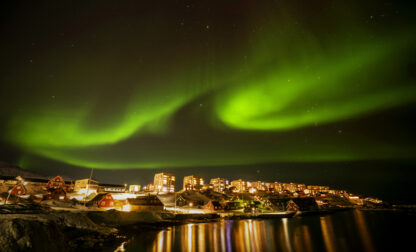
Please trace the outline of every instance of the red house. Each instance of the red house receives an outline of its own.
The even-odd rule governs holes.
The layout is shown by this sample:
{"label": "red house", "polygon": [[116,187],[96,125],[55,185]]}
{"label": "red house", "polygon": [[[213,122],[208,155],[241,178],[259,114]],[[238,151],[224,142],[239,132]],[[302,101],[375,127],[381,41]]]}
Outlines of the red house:
{"label": "red house", "polygon": [[298,205],[292,200],[291,200],[287,203],[286,208],[286,210],[289,211],[299,211],[300,209]]}
{"label": "red house", "polygon": [[65,184],[65,182],[61,176],[56,176],[56,177],[50,180],[49,181],[47,184],[47,188],[48,190],[53,189],[55,189],[64,188]]}
{"label": "red house", "polygon": [[26,194],[26,190],[23,185],[24,184],[19,184],[15,185],[12,189],[10,194],[17,196],[21,196]]}
{"label": "red house", "polygon": [[207,210],[214,211],[214,206],[212,202],[213,201],[209,201],[207,204],[202,207],[203,209]]}
{"label": "red house", "polygon": [[115,202],[111,194],[109,193],[105,193],[103,194],[99,194],[94,197],[87,205],[90,206],[96,206],[102,208],[111,208],[115,207]]}
{"label": "red house", "polygon": [[101,207],[107,208],[111,207],[114,207],[114,203],[115,203],[113,198],[111,194],[109,193],[107,193],[100,201],[99,199],[98,206]]}

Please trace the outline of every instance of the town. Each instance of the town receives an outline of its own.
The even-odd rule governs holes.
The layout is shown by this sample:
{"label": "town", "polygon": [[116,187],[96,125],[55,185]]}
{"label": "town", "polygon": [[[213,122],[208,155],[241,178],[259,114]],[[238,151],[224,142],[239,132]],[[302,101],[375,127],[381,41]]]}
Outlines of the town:
{"label": "town", "polygon": [[231,181],[225,178],[211,178],[208,183],[202,177],[193,175],[184,177],[182,189],[175,192],[175,175],[170,173],[157,173],[154,177],[154,181],[144,186],[132,185],[104,184],[89,178],[72,181],[65,181],[60,175],[48,180],[36,178],[7,176],[0,177],[0,205],[22,203],[27,203],[45,205],[57,210],[67,210],[104,211],[112,209],[125,212],[144,211],[152,211],[169,212],[177,214],[219,214],[223,217],[238,216],[268,216],[279,213],[286,217],[298,214],[325,213],[339,209],[363,207],[376,207],[382,205],[382,201],[374,198],[355,195],[343,190],[335,190],[325,186],[309,185],[293,183],[250,181],[240,179]]}

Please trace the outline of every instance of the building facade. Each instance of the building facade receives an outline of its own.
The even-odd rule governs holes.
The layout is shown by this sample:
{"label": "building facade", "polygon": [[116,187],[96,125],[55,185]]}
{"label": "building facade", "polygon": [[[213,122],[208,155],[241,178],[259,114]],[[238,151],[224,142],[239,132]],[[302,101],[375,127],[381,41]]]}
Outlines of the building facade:
{"label": "building facade", "polygon": [[141,186],[139,185],[130,185],[129,188],[129,192],[132,193],[136,193],[140,192]]}
{"label": "building facade", "polygon": [[223,178],[212,178],[210,181],[211,186],[212,184],[212,189],[217,192],[224,192],[224,191],[229,185],[229,181],[227,179]]}
{"label": "building facade", "polygon": [[261,181],[249,181],[251,182],[247,182],[247,186],[249,190],[251,188],[256,190],[257,191],[264,191],[265,189],[265,183]]}
{"label": "building facade", "polygon": [[283,188],[282,183],[276,182],[272,182],[270,183],[266,183],[266,190],[269,192],[275,193],[279,193],[283,191]]}
{"label": "building facade", "polygon": [[167,173],[159,173],[154,175],[154,191],[157,192],[174,192],[175,190],[175,177],[173,174]]}
{"label": "building facade", "polygon": [[85,196],[87,196],[93,193],[97,193],[99,185],[98,182],[90,179],[83,179],[79,180],[76,180],[75,183],[74,188],[74,192],[78,194],[85,194]]}
{"label": "building facade", "polygon": [[298,184],[297,187],[298,191],[304,191],[306,189],[306,185],[304,184]]}
{"label": "building facade", "polygon": [[124,193],[126,190],[126,185],[110,184],[104,184],[100,183],[98,187],[98,192],[102,192],[119,193]]}
{"label": "building facade", "polygon": [[235,188],[235,192],[240,192],[240,193],[244,192],[248,189],[247,186],[247,182],[242,180],[243,179],[238,179],[240,180],[235,180],[231,181],[231,186]]}
{"label": "building facade", "polygon": [[190,176],[185,176],[183,182],[183,190],[201,190],[204,184],[204,181],[202,177],[192,175]]}
{"label": "building facade", "polygon": [[296,193],[294,192],[298,191],[298,185],[294,183],[284,183],[283,186],[283,190],[287,191],[291,193]]}

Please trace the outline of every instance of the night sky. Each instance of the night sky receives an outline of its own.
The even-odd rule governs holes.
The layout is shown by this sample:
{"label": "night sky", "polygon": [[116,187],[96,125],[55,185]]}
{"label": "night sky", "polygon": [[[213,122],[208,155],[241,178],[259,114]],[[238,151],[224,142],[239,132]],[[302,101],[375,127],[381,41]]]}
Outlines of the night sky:
{"label": "night sky", "polygon": [[97,179],[103,182],[144,184],[152,181],[154,172],[166,171],[177,174],[179,184],[183,175],[202,175],[207,179],[220,176],[224,177],[327,185],[392,200],[415,201],[413,181],[416,176],[416,19],[414,6],[403,1],[253,1],[172,1],[10,1],[1,8],[0,25],[1,38],[0,113],[0,160],[47,175],[62,174],[76,178],[88,176],[92,167]]}

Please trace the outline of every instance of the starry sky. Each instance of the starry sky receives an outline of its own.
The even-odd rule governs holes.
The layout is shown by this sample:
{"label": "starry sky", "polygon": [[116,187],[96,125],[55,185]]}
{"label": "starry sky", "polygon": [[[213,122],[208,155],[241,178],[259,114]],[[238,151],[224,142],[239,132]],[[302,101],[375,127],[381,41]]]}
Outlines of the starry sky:
{"label": "starry sky", "polygon": [[172,171],[180,176],[198,173],[207,177],[223,176],[323,184],[381,195],[390,190],[390,183],[406,188],[411,185],[410,177],[416,175],[416,146],[414,130],[416,126],[416,42],[414,8],[405,1],[300,1],[111,1],[13,1],[4,6],[0,20],[1,41],[0,110],[0,160],[31,170],[49,174],[58,172],[72,176],[85,176],[93,167],[99,179],[106,182],[143,184],[151,181],[154,171]]}

